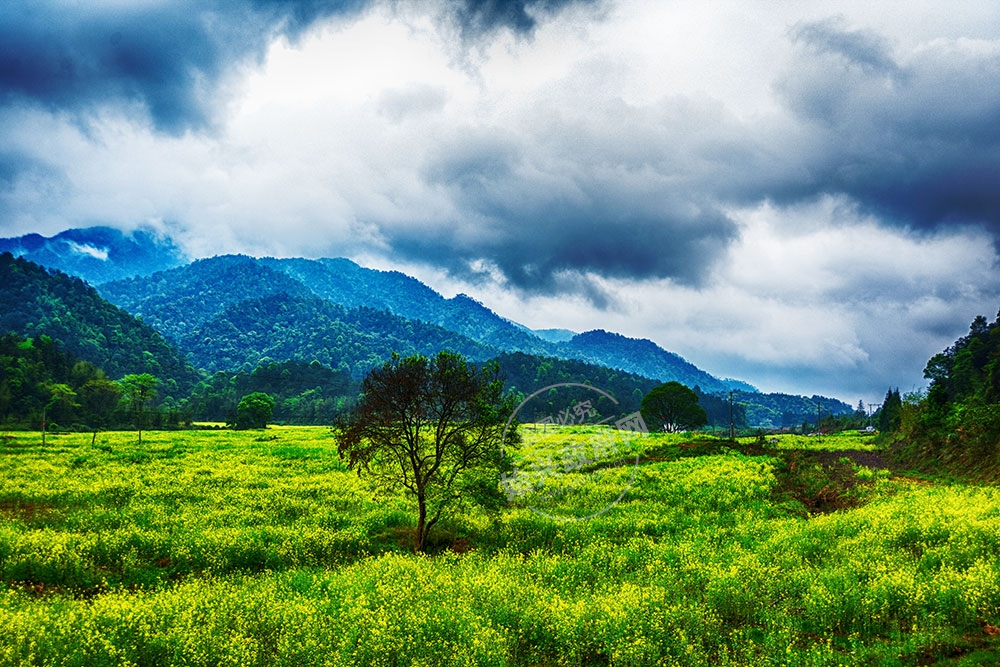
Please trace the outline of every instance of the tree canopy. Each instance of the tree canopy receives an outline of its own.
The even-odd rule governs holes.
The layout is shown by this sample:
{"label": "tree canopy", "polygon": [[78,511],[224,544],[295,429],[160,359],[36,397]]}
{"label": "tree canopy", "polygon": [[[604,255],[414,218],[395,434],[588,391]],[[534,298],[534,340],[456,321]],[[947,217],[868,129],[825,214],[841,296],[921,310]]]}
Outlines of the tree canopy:
{"label": "tree canopy", "polygon": [[673,432],[694,429],[707,424],[707,414],[699,404],[699,397],[694,391],[678,382],[671,381],[654,387],[643,397],[640,410],[643,418],[650,430]]}
{"label": "tree canopy", "polygon": [[505,394],[497,363],[476,367],[459,354],[445,351],[432,358],[417,355],[404,358],[396,355],[389,361],[369,372],[362,384],[362,396],[354,409],[340,418],[335,426],[339,452],[351,468],[366,476],[378,487],[387,491],[402,487],[417,503],[417,522],[413,542],[414,551],[425,551],[429,532],[442,517],[465,501],[479,499],[461,495],[464,489],[477,488],[477,496],[491,489],[496,496],[500,495],[499,479],[504,449],[514,444],[516,429],[506,430],[507,419],[515,410],[514,397]]}
{"label": "tree canopy", "polygon": [[141,445],[141,435],[149,404],[158,394],[157,389],[160,380],[148,373],[127,375],[120,381],[122,400],[128,408],[138,433],[138,440]]}
{"label": "tree canopy", "polygon": [[930,384],[925,396],[908,396],[901,403],[895,436],[902,446],[904,456],[911,456],[916,462],[983,476],[1000,473],[1000,351],[1000,313],[991,325],[982,315],[974,318],[968,334],[928,361],[924,373]]}
{"label": "tree canopy", "polygon": [[264,392],[254,392],[243,397],[240,401],[237,408],[237,414],[236,429],[265,428],[268,423],[272,419],[275,402],[273,398]]}

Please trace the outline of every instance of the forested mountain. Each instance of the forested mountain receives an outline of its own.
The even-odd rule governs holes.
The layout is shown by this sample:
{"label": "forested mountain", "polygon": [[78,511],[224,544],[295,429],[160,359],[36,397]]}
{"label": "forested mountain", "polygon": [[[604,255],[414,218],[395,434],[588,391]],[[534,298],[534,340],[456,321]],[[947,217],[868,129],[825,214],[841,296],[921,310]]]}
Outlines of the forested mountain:
{"label": "forested mountain", "polygon": [[346,259],[281,259],[265,258],[261,263],[298,279],[318,296],[349,307],[362,306],[386,310],[397,315],[438,325],[489,346],[504,350],[546,354],[555,352],[549,344],[523,327],[501,317],[464,293],[447,299],[420,281],[396,271],[383,271],[364,268]]}
{"label": "forested mountain", "polygon": [[[367,269],[345,259],[256,259],[244,256],[219,256],[148,276],[112,282],[99,287],[103,296],[152,325],[193,354],[195,365],[212,370],[239,368],[264,356],[280,357],[266,350],[278,345],[288,354],[299,338],[280,343],[254,335],[242,335],[239,342],[222,342],[235,331],[209,321],[248,299],[283,294],[296,298],[318,297],[347,308],[363,307],[438,326],[456,334],[456,351],[470,350],[472,358],[482,358],[486,350],[527,353],[581,360],[665,381],[673,379],[692,387],[698,385],[708,392],[727,391],[731,388],[753,389],[745,383],[715,378],[675,354],[666,351],[651,342],[599,331],[575,335],[564,331],[547,333],[547,341],[527,328],[501,317],[465,294],[447,299],[417,280],[398,272]],[[356,350],[345,363],[353,372],[371,365]],[[205,325],[218,347],[202,343],[196,332]],[[320,358],[311,352],[298,351],[291,359]],[[413,339],[403,349],[424,349]],[[426,329],[432,340],[440,340],[440,333]],[[469,340],[478,342],[482,348],[469,347]],[[306,338],[318,342],[315,333]],[[233,319],[232,312],[222,319]],[[379,330],[366,332],[378,336]]]}
{"label": "forested mountain", "polygon": [[818,419],[830,417],[840,417],[853,414],[856,410],[850,405],[837,399],[818,395],[808,397],[777,393],[768,393],[737,391],[733,394],[734,402],[744,406],[747,423],[754,427],[774,429],[800,426],[804,423],[816,424]]}
{"label": "forested mountain", "polygon": [[[638,411],[643,395],[657,385],[659,381],[622,371],[577,360],[569,360],[515,352],[501,354],[496,358],[508,389],[522,394],[526,397],[544,388],[565,383],[576,383],[589,385],[611,395],[618,403],[608,402],[596,407],[603,408],[601,418],[614,414],[627,414]],[[567,396],[574,396],[581,400],[591,400],[600,394],[584,389],[576,392],[560,391],[551,398],[540,396],[531,400],[529,413],[518,416],[522,419],[534,419],[536,412],[554,416],[561,410],[571,406],[565,404]]]}
{"label": "forested mountain", "polygon": [[445,348],[458,352],[474,360],[483,360],[495,354],[495,350],[443,328],[368,308],[348,308],[322,299],[278,293],[233,303],[207,321],[180,336],[178,343],[197,366],[211,371],[253,369],[264,356],[275,360],[318,361],[326,366],[360,376],[376,365],[390,358],[394,351],[404,356],[418,353],[430,356]]}
{"label": "forested mountain", "polygon": [[[261,264],[255,259],[240,255],[229,255],[196,261],[186,266],[156,273],[150,276],[127,279],[104,284],[97,287],[103,297],[140,318],[174,341],[179,341],[193,330],[242,301],[278,294],[294,297],[311,297],[314,293],[301,282]],[[196,359],[197,366],[211,369],[222,368],[222,364],[214,363],[206,364]]]}
{"label": "forested mountain", "polygon": [[170,345],[159,332],[128,313],[101,298],[94,288],[79,279],[55,270],[49,270],[26,260],[4,252],[0,257],[0,334],[11,332],[30,338],[46,335],[77,358],[90,362],[101,368],[114,380],[131,373],[152,373],[163,380],[162,394],[169,395],[186,394],[199,379],[198,373],[177,350]]}
{"label": "forested mountain", "polygon": [[754,390],[752,386],[738,381],[718,379],[695,366],[678,355],[664,350],[651,341],[631,338],[601,330],[595,330],[576,335],[568,341],[557,345],[559,356],[579,359],[658,379],[664,382],[675,381],[692,388],[696,386],[709,393],[727,392],[731,389]]}
{"label": "forested mountain", "polygon": [[[727,389],[747,384],[719,380],[652,343],[602,331],[587,332],[559,342],[544,341],[525,328],[500,318],[467,296],[444,299],[425,286],[398,273],[388,278],[413,291],[409,302],[423,300],[449,312],[449,328],[392,314],[388,308],[348,307],[317,296],[315,291],[288,272],[275,270],[276,263],[240,256],[217,257],[155,274],[106,284],[101,289],[142,316],[143,322],[111,304],[81,280],[6,254],[0,256],[0,335],[9,331],[24,337],[7,346],[28,346],[50,356],[53,349],[92,363],[91,373],[117,379],[129,373],[150,373],[160,380],[161,405],[178,407],[201,378],[196,368],[226,372],[201,383],[185,413],[199,419],[221,419],[244,390],[250,394],[264,384],[277,394],[280,420],[324,419],[351,401],[357,378],[395,353],[432,355],[447,348],[478,362],[497,357],[512,389],[527,395],[544,386],[565,382],[589,384],[615,396],[619,403],[601,407],[608,413],[635,411],[643,394],[661,381],[675,379],[697,389],[714,425],[728,424]],[[818,401],[825,414],[849,414],[851,407],[833,399],[740,391],[736,393],[734,410],[737,426],[791,427],[813,419]],[[6,383],[7,409],[15,395],[36,419],[52,384],[62,384],[58,363],[49,375],[15,391]],[[534,355],[485,344],[456,332],[452,327],[477,331],[486,338],[516,345],[521,336],[531,337],[555,355]],[[320,262],[292,261],[302,279],[314,282],[306,269]],[[317,380],[317,386],[300,391],[298,374]],[[656,379],[627,369],[654,369]],[[155,324],[176,343],[177,349],[149,324]],[[558,332],[550,337],[564,339],[569,332]],[[360,301],[361,291],[344,300]],[[282,389],[282,377],[292,383]]]}
{"label": "forested mountain", "polygon": [[0,253],[9,252],[18,257],[80,277],[93,285],[105,282],[138,275],[145,275],[186,264],[189,260],[170,238],[160,236],[149,230],[140,229],[128,234],[109,227],[92,227],[85,229],[70,229],[49,238],[36,234],[0,239]]}

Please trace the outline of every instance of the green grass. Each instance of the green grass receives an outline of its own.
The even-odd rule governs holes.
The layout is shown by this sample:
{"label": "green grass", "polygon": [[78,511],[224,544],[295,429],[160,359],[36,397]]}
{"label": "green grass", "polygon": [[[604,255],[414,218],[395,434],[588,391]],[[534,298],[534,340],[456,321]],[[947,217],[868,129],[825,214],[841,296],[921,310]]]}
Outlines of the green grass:
{"label": "green grass", "polygon": [[[801,449],[817,451],[837,451],[842,450],[875,451],[879,449],[875,434],[862,434],[855,431],[849,430],[837,433],[817,435],[783,434],[779,436],[764,436],[765,446],[781,450],[786,449]],[[759,437],[738,437],[738,442],[745,445],[757,442]]]}
{"label": "green grass", "polygon": [[[102,433],[92,448],[89,434],[49,435],[44,449],[37,434],[13,433],[0,450],[0,665],[838,665],[995,664],[1000,610],[1000,491],[993,487],[919,482],[842,461],[857,501],[852,508],[812,515],[784,490],[829,483],[797,469],[805,458],[782,459],[788,449],[850,450],[870,446],[860,436],[825,437],[821,448],[783,436],[753,456],[703,437],[677,435],[629,436],[629,455],[640,454],[640,466],[602,467],[604,461],[546,472],[561,492],[547,497],[552,507],[570,517],[594,506],[629,480],[628,492],[614,508],[587,520],[552,521],[532,511],[526,495],[495,516],[470,508],[441,528],[428,557],[407,552],[414,516],[406,497],[381,498],[341,464],[328,429],[275,427],[256,432],[206,431],[145,433],[142,449],[130,433]],[[598,435],[593,426],[551,431],[527,428],[520,467]]]}

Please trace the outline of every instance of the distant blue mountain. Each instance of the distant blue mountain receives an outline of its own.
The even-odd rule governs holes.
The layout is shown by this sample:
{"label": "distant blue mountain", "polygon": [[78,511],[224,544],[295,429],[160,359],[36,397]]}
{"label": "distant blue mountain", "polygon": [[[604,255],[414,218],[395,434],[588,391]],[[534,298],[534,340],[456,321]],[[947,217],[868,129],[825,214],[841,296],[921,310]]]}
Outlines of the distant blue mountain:
{"label": "distant blue mountain", "polygon": [[744,382],[733,380],[721,380],[700,369],[677,354],[665,350],[649,340],[631,338],[602,330],[593,330],[573,336],[570,340],[557,344],[558,356],[603,365],[663,381],[676,381],[692,388],[697,386],[707,393],[721,393],[733,390],[757,391],[754,387]]}
{"label": "distant blue mountain", "polygon": [[542,329],[532,330],[533,333],[544,340],[554,343],[560,343],[569,341],[578,333],[570,330],[554,328],[552,329]]}
{"label": "distant blue mountain", "polygon": [[93,227],[84,229],[71,229],[48,238],[37,234],[29,234],[21,237],[0,239],[0,253],[6,252],[49,268],[54,268],[79,277],[93,285],[135,276],[147,276],[159,271],[187,264],[191,260],[167,237],[163,237],[148,229],[138,229],[130,233],[107,227]]}

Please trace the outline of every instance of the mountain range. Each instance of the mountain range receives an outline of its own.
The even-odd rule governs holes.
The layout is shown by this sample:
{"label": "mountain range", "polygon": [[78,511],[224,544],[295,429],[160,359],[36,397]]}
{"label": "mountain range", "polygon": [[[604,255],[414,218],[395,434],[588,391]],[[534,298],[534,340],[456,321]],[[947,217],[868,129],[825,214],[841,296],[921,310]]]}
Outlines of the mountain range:
{"label": "mountain range", "polygon": [[[651,341],[600,330],[579,333],[558,329],[534,331],[497,314],[466,294],[445,298],[425,284],[400,272],[369,269],[346,259],[256,258],[234,254],[190,261],[171,240],[144,229],[127,234],[105,227],[69,230],[49,239],[36,235],[0,240],[0,250],[77,276],[95,286],[100,296],[159,333],[196,367],[209,371],[251,371],[264,362],[314,362],[359,377],[394,352],[431,354],[446,347],[477,361],[514,353],[578,361],[660,381],[675,380],[709,395],[737,391],[743,399],[754,395],[767,404],[766,396],[744,381],[717,378]],[[823,398],[824,406],[837,415],[852,409],[840,401]],[[781,409],[773,405],[759,412],[775,417]]]}
{"label": "mountain range", "polygon": [[[503,352],[519,352],[578,360],[613,368],[664,381],[675,381],[710,392],[754,389],[745,383],[715,377],[654,343],[600,330],[586,332],[558,342],[542,338],[529,329],[500,316],[463,293],[448,300],[418,280],[398,272],[367,269],[345,259],[277,259],[229,255],[200,260],[181,267],[100,285],[98,289],[107,300],[138,316],[192,354],[195,363],[212,370],[224,370],[241,363],[253,363],[264,351],[263,346],[278,338],[276,327],[295,322],[298,341],[305,341],[311,356],[338,333],[331,323],[350,324],[360,334],[357,321],[364,310],[384,312],[383,326],[402,326],[397,320],[409,320],[412,338],[406,346],[402,337],[393,336],[401,351],[422,351],[416,340],[449,340],[451,347],[478,361]],[[213,349],[228,350],[234,347],[246,351],[247,357],[208,358]],[[356,373],[367,370],[362,360],[347,359],[348,368]],[[250,343],[247,331],[265,335],[257,344]]]}

